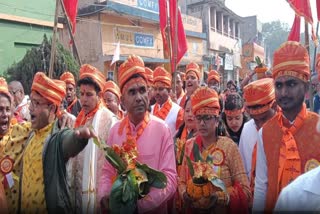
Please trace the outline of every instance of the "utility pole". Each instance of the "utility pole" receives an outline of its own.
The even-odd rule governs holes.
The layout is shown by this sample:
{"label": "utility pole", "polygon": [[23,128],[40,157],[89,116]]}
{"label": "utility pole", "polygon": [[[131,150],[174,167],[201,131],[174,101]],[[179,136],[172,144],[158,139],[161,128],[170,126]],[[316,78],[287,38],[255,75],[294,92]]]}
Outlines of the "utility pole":
{"label": "utility pole", "polygon": [[55,16],[54,19],[53,33],[51,46],[51,50],[49,70],[48,74],[49,78],[52,78],[53,76],[54,63],[55,59],[56,47],[56,35],[57,31],[58,15],[59,0],[56,0]]}

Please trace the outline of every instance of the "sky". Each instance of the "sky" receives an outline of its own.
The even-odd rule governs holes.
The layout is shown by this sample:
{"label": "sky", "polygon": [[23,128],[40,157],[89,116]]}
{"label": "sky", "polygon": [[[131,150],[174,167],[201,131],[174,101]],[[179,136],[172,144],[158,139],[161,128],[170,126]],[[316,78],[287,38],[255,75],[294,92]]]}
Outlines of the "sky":
{"label": "sky", "polygon": [[[294,18],[294,13],[286,0],[226,0],[225,2],[226,6],[237,14],[241,16],[248,16],[257,15],[258,19],[263,23],[268,22],[279,20],[286,23],[290,26],[292,26]],[[310,4],[312,11],[314,23],[316,23],[316,0],[310,0]]]}

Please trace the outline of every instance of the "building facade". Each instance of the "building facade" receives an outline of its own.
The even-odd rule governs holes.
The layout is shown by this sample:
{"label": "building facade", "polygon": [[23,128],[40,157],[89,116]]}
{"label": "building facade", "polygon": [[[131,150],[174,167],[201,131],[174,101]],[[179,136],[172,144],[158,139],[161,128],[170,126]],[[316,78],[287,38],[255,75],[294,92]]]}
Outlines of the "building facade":
{"label": "building facade", "polygon": [[[0,75],[15,62],[20,61],[28,50],[33,47],[39,47],[43,39],[45,33],[49,39],[52,34],[55,6],[55,1],[49,0],[31,0],[27,1],[23,0],[13,0],[9,1],[5,0],[0,0],[0,71]],[[60,29],[63,25],[59,25]]]}
{"label": "building facade", "polygon": [[264,61],[265,61],[265,55],[263,39],[262,28],[262,23],[258,20],[257,16],[251,16],[247,17],[243,17],[243,21],[240,26],[242,32],[241,36],[243,43],[242,49],[241,64],[242,65],[239,74],[240,79],[241,79],[245,78],[256,65],[255,61],[255,57],[258,56]]}
{"label": "building facade", "polygon": [[223,86],[225,86],[227,81],[232,79],[237,81],[239,78],[239,70],[241,67],[241,50],[240,25],[242,21],[242,18],[226,7],[223,0],[208,1],[204,0],[186,0],[187,15],[198,17],[202,19],[203,23],[203,32],[207,33],[208,36],[207,47],[208,54],[204,58],[205,61],[209,61],[209,65],[208,70],[215,69],[219,71],[222,78]]}
{"label": "building facade", "polygon": [[[131,54],[135,54],[142,57],[146,65],[152,69],[160,65],[168,64],[169,60],[164,58],[163,45],[162,38],[159,27],[159,9],[158,0],[118,0],[93,2],[92,0],[81,0],[79,4],[78,18],[75,36],[82,63],[88,63],[94,65],[106,74],[111,79],[117,80],[117,67]],[[202,30],[202,20],[197,18],[184,15],[182,17],[187,38],[188,47],[188,51],[179,64],[179,69],[183,70],[185,65],[192,61],[196,62],[203,66],[203,57],[206,53],[206,35]],[[116,47],[120,42],[120,60],[112,65],[111,64]],[[59,35],[61,40],[67,45],[69,38],[67,30],[63,29]]]}

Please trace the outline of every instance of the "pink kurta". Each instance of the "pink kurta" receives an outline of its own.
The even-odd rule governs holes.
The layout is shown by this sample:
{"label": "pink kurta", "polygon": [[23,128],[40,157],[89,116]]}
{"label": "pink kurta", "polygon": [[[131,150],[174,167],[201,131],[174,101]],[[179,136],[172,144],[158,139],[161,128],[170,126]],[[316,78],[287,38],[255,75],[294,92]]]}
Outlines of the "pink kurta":
{"label": "pink kurta", "polygon": [[[162,171],[167,177],[167,187],[164,189],[151,188],[150,192],[145,198],[138,200],[138,209],[139,213],[151,212],[154,213],[166,213],[166,201],[171,198],[175,192],[177,187],[177,176],[175,160],[173,139],[170,133],[168,126],[161,120],[150,114],[150,120],[139,139],[137,141],[138,153],[139,151],[138,160],[140,163],[144,163],[153,168]],[[101,176],[99,180],[98,197],[99,201],[104,195],[110,195],[112,185],[111,180],[116,174],[114,168],[106,161],[102,169]],[[110,146],[114,144],[122,145],[122,144],[126,139],[126,134],[125,130],[120,136],[118,132],[120,122],[117,122],[111,129],[107,144]],[[140,125],[139,123],[136,127],[130,122],[132,134],[135,135]]]}

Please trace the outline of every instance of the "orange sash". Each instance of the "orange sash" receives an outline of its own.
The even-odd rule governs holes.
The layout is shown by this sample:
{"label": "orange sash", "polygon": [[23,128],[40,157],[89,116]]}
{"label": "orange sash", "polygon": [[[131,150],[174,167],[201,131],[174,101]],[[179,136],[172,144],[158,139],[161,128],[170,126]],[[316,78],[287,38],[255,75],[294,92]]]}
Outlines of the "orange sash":
{"label": "orange sash", "polygon": [[76,119],[74,127],[77,128],[81,126],[85,125],[86,121],[94,117],[94,116],[98,110],[102,107],[103,107],[103,105],[101,101],[99,101],[96,107],[90,112],[86,115],[85,114],[83,110],[80,111],[79,114]]}
{"label": "orange sash", "polygon": [[302,107],[293,124],[287,129],[283,124],[282,111],[279,112],[277,116],[277,120],[281,129],[283,133],[282,141],[282,145],[280,147],[279,165],[278,172],[278,181],[277,190],[278,196],[282,189],[297,177],[301,174],[301,161],[294,135],[297,131],[302,126],[305,119],[307,115],[306,105],[304,103]]}
{"label": "orange sash", "polygon": [[180,104],[180,107],[184,108],[187,97],[187,96],[185,93],[183,97],[181,100],[179,106]]}
{"label": "orange sash", "polygon": [[133,136],[132,133],[130,125],[129,117],[127,114],[125,117],[121,122],[120,126],[119,127],[118,134],[121,135],[125,127],[126,129],[126,135],[127,139],[135,139],[136,142],[142,134],[143,132],[150,120],[149,112],[146,112],[144,116],[144,118],[142,122],[137,131],[137,132],[136,136]]}
{"label": "orange sash", "polygon": [[169,113],[172,107],[172,102],[170,98],[168,98],[168,100],[164,103],[163,108],[162,106],[160,110],[160,105],[157,103],[156,103],[153,111],[153,115],[154,115],[163,120],[165,120]]}
{"label": "orange sash", "polygon": [[75,98],[70,105],[68,105],[67,109],[66,109],[68,113],[71,113],[72,112],[72,108],[75,104],[77,102],[77,98]]}
{"label": "orange sash", "polygon": [[255,183],[256,167],[257,150],[257,143],[256,143],[253,149],[252,156],[251,166],[250,179],[250,187],[252,195],[253,197]]}

